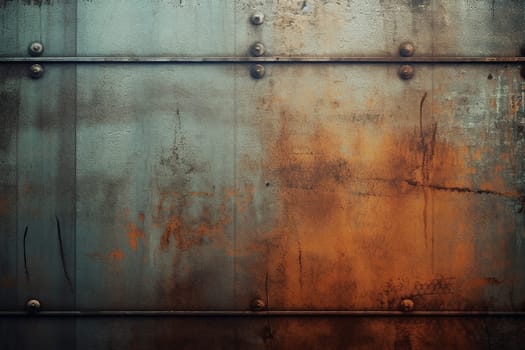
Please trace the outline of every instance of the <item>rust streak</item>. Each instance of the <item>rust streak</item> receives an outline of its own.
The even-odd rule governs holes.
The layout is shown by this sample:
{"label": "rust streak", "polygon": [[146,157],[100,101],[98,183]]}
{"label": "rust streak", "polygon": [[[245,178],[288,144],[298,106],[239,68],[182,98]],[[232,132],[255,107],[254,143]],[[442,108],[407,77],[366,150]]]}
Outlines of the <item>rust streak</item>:
{"label": "rust streak", "polygon": [[122,250],[118,249],[116,249],[108,254],[108,258],[114,260],[121,260],[124,258],[124,254]]}
{"label": "rust streak", "polygon": [[[131,221],[128,225],[128,232],[127,230],[128,242],[130,247],[133,251],[137,251],[138,247],[138,243],[139,239],[143,239],[145,238],[145,234],[144,230]],[[145,217],[143,212],[142,214],[142,212],[138,214],[138,219],[139,225],[143,226]]]}

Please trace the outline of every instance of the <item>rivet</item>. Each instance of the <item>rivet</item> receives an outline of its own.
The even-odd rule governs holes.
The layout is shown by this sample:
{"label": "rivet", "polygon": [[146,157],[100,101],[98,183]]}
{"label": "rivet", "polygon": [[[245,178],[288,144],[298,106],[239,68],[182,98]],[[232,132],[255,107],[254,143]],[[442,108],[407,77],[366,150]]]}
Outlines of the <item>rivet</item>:
{"label": "rivet", "polygon": [[31,56],[40,56],[43,54],[44,48],[43,44],[41,42],[35,41],[33,42],[31,42],[28,48],[28,51]]}
{"label": "rivet", "polygon": [[406,312],[410,312],[414,310],[414,302],[410,299],[405,299],[401,301],[400,305],[401,311]]}
{"label": "rivet", "polygon": [[38,64],[34,64],[29,67],[29,71],[30,75],[33,79],[39,79],[44,73],[44,69],[42,65]]}
{"label": "rivet", "polygon": [[260,298],[255,298],[251,301],[250,305],[250,309],[253,311],[261,311],[266,309],[266,305],[264,301]]}
{"label": "rivet", "polygon": [[264,21],[264,14],[257,12],[252,15],[250,19],[252,24],[257,25],[259,25],[263,23]]}
{"label": "rivet", "polygon": [[31,299],[26,302],[26,308],[29,313],[36,313],[40,310],[41,306],[40,302],[36,299]]}
{"label": "rivet", "polygon": [[263,44],[259,42],[257,42],[251,46],[250,52],[253,56],[258,57],[263,56],[265,52],[265,48]]}
{"label": "rivet", "polygon": [[415,73],[413,66],[409,65],[401,65],[399,69],[399,75],[401,79],[406,80],[410,80],[414,75],[414,71]]}
{"label": "rivet", "polygon": [[409,57],[413,56],[415,52],[415,48],[413,44],[409,42],[405,42],[401,44],[399,48],[399,52],[400,56],[405,57]]}
{"label": "rivet", "polygon": [[264,77],[265,73],[265,69],[263,65],[259,64],[255,64],[250,67],[250,72],[251,76],[255,79],[260,79]]}

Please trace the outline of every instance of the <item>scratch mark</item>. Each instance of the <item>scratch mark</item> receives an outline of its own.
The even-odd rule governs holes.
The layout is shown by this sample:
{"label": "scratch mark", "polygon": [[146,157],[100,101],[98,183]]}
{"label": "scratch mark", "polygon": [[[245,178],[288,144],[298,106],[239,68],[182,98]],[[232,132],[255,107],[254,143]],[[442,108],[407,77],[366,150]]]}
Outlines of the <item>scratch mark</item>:
{"label": "scratch mark", "polygon": [[28,226],[26,226],[24,231],[23,244],[23,251],[24,267],[26,279],[29,279],[29,271],[27,263],[26,247],[26,243],[28,232]]}
{"label": "scratch mark", "polygon": [[67,281],[70,288],[72,288],[72,283],[67,270],[64,252],[63,245],[62,237],[61,233],[61,229],[59,220],[57,216],[55,216],[56,220],[58,239],[60,252],[62,267],[63,267],[64,275]]}
{"label": "scratch mark", "polygon": [[[271,323],[271,318],[269,314],[268,313],[267,321],[267,325],[266,325],[263,337],[267,350],[272,348],[272,340],[274,335]],[[268,271],[266,271],[265,280],[265,292],[266,310],[268,311],[270,310],[269,297],[269,278]]]}
{"label": "scratch mark", "polygon": [[[429,170],[427,164],[427,146],[425,140],[425,136],[423,128],[423,107],[427,96],[427,92],[425,92],[420,101],[419,112],[420,143],[422,155],[421,166],[421,173],[423,184],[427,183],[429,176]],[[423,213],[424,239],[425,237],[425,247],[427,247],[428,225],[427,219],[428,207],[428,191],[423,191],[424,200]]]}
{"label": "scratch mark", "polygon": [[488,350],[492,350],[492,346],[490,330],[486,319],[483,319],[483,323],[486,337],[487,338],[487,342]]}
{"label": "scratch mark", "polygon": [[495,0],[492,0],[492,18],[494,21],[495,17]]}
{"label": "scratch mark", "polygon": [[420,117],[419,115],[420,127],[420,132],[421,142],[424,143],[423,124],[423,105],[425,100],[427,96],[427,92],[425,92],[420,101],[420,107],[419,111]]}
{"label": "scratch mark", "polygon": [[466,187],[460,187],[446,186],[434,184],[425,184],[418,181],[412,180],[404,180],[404,182],[411,186],[424,188],[428,188],[434,190],[455,192],[466,193],[470,193],[484,195],[492,195],[512,199],[520,199],[519,195],[510,193],[505,193],[491,190],[483,189],[473,189]]}

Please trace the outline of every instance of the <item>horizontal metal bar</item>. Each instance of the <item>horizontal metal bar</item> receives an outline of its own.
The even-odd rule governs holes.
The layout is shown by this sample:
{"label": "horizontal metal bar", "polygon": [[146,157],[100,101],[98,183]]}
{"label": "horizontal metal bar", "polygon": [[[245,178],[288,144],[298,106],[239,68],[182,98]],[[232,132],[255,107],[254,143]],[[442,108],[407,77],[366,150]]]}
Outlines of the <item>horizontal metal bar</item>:
{"label": "horizontal metal bar", "polygon": [[396,64],[451,63],[520,63],[525,62],[525,57],[456,57],[452,56],[440,57],[429,56],[409,57],[349,57],[345,56],[337,57],[280,56],[262,57],[200,57],[166,56],[105,56],[83,57],[72,57],[58,56],[56,57],[0,57],[0,63],[28,63],[32,62],[45,63],[392,63]]}
{"label": "horizontal metal bar", "polygon": [[154,310],[150,311],[144,310],[135,310],[131,311],[44,311],[36,313],[29,313],[22,311],[0,311],[0,317],[16,317],[29,316],[52,317],[269,317],[267,316],[276,317],[405,317],[409,316],[422,317],[525,317],[525,312],[470,311],[415,311],[411,312],[393,311],[349,310],[293,310],[287,311],[283,310],[257,311],[218,311],[190,310],[186,311],[178,310]]}

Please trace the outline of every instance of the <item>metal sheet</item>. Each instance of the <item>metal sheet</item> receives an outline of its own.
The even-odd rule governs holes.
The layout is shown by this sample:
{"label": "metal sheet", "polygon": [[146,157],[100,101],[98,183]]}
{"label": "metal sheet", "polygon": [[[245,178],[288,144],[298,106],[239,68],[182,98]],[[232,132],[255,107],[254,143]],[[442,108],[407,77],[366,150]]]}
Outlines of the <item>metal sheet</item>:
{"label": "metal sheet", "polygon": [[[525,32],[524,7],[520,1],[293,1],[0,1],[1,26],[0,111],[4,127],[0,141],[0,310],[0,345],[4,348],[160,348],[172,343],[192,348],[208,348],[214,338],[218,348],[298,348],[324,344],[322,348],[517,348],[521,344],[525,298],[524,258],[525,126],[524,85],[518,63],[507,62],[519,54]],[[44,41],[46,62],[42,79],[29,79],[23,58],[32,39]],[[408,40],[416,45],[415,77],[410,80],[398,79],[399,43]],[[258,40],[266,44],[265,77],[257,81],[249,75],[249,47]],[[47,316],[38,319],[18,316],[30,296],[40,299]],[[249,317],[251,299],[258,298],[273,312]],[[414,317],[399,318],[400,302],[407,297],[415,303]],[[265,14],[264,24],[255,27],[248,19],[256,10]],[[506,56],[497,64],[481,61]],[[169,310],[198,312],[169,314]],[[107,318],[95,317],[103,309]],[[219,311],[223,317],[208,317]]]}
{"label": "metal sheet", "polygon": [[233,302],[233,246],[235,202],[248,195],[236,192],[233,163],[235,155],[234,132],[233,66],[141,66],[131,70],[126,66],[90,66],[78,68],[78,76],[83,82],[78,91],[77,162],[77,185],[78,211],[77,216],[78,306],[86,308],[229,308]]}
{"label": "metal sheet", "polygon": [[411,297],[421,309],[497,309],[514,310],[523,304],[523,281],[520,271],[523,261],[523,216],[518,214],[520,191],[523,185],[523,138],[516,128],[516,122],[523,113],[522,107],[512,103],[521,99],[523,84],[517,67],[486,66],[480,67],[464,66],[459,69],[418,67],[416,77],[408,83],[396,79],[396,67],[358,66],[268,66],[265,80],[239,83],[239,91],[245,102],[239,106],[239,125],[245,126],[239,140],[238,174],[244,183],[255,185],[253,206],[247,215],[238,215],[237,236],[239,271],[246,299],[253,294],[269,299],[270,308],[397,308],[401,299]]}
{"label": "metal sheet", "polygon": [[32,337],[21,337],[17,340],[7,337],[0,338],[0,346],[5,349],[47,349],[51,348],[78,349],[163,349],[174,346],[181,349],[316,349],[382,349],[386,350],[409,349],[459,349],[470,348],[483,350],[496,349],[519,350],[523,341],[523,321],[510,318],[467,319],[461,318],[415,319],[404,317],[396,319],[364,318],[349,319],[341,318],[314,318],[300,319],[278,318],[270,319],[200,318],[119,318],[115,319],[95,318],[80,319],[76,321],[76,332],[49,333],[51,324],[55,329],[64,329],[72,324],[70,319],[51,319],[44,323],[37,319],[0,319],[0,331],[10,335],[18,330],[20,334],[31,333]]}

